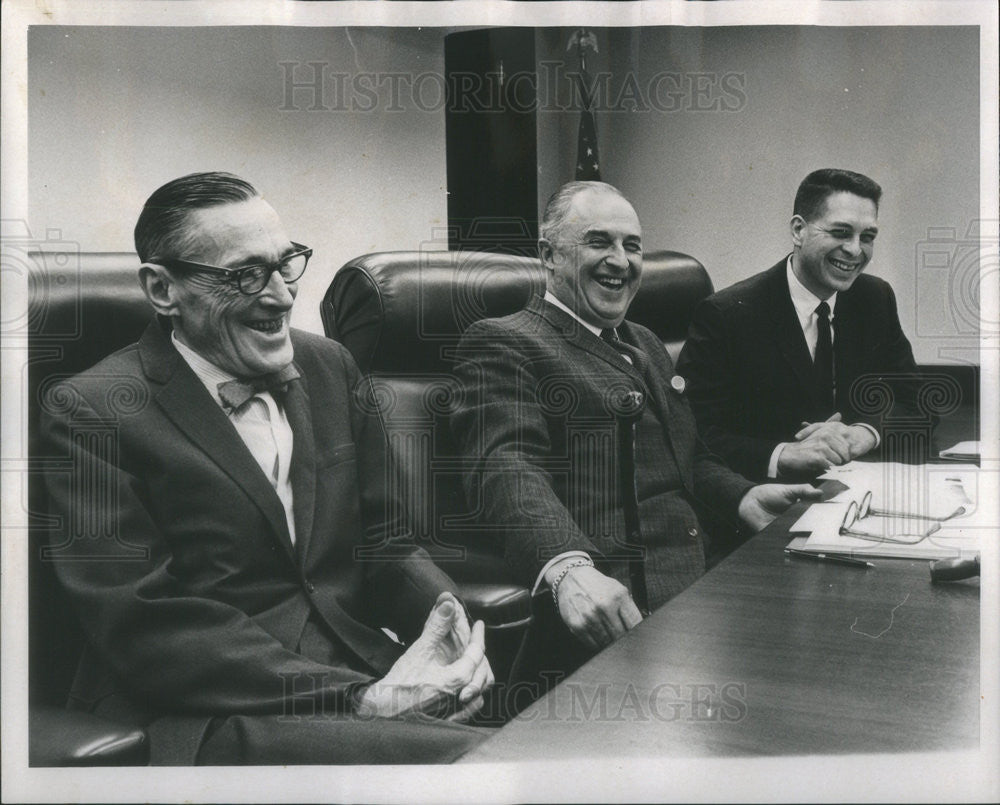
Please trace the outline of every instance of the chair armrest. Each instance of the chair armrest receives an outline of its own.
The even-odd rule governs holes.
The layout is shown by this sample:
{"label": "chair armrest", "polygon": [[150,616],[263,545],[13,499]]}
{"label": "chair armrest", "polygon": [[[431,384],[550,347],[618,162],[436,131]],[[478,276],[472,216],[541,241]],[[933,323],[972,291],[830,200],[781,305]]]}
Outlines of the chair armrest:
{"label": "chair armrest", "polygon": [[458,582],[459,593],[471,617],[476,620],[483,620],[488,629],[514,629],[526,626],[531,619],[531,598],[528,588],[512,583],[484,583]]}
{"label": "chair armrest", "polygon": [[144,729],[107,720],[86,712],[65,710],[49,705],[31,705],[29,720],[29,766],[145,766],[149,760],[149,739]]}

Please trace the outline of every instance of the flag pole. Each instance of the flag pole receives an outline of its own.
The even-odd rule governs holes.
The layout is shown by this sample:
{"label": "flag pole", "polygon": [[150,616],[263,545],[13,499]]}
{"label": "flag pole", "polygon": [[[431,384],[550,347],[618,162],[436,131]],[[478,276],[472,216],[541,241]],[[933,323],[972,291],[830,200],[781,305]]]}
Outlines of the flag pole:
{"label": "flag pole", "polygon": [[588,77],[587,73],[585,49],[589,47],[597,53],[597,42],[595,34],[581,27],[573,33],[567,46],[567,50],[571,50],[575,44],[580,67],[577,77],[581,106],[578,136],[578,150],[575,171],[575,179],[579,181],[595,180],[600,181],[600,165],[597,140],[596,122],[592,107],[592,98],[587,87]]}

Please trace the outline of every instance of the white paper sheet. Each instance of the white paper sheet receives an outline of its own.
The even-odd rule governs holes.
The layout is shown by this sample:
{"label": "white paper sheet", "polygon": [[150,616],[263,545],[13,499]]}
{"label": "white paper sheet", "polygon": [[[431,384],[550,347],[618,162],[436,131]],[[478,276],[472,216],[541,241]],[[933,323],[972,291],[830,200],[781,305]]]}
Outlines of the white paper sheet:
{"label": "white paper sheet", "polygon": [[[879,557],[942,558],[978,554],[982,538],[996,534],[996,513],[978,508],[979,469],[971,465],[911,465],[865,462],[853,462],[833,469],[820,477],[839,480],[849,487],[829,501],[813,504],[792,527],[790,531],[811,534],[800,548],[808,551]],[[867,538],[839,533],[851,501],[859,502],[869,489],[872,493],[873,512],[855,523],[850,530],[865,534]],[[878,514],[878,510],[904,512],[913,517],[891,517]]]}

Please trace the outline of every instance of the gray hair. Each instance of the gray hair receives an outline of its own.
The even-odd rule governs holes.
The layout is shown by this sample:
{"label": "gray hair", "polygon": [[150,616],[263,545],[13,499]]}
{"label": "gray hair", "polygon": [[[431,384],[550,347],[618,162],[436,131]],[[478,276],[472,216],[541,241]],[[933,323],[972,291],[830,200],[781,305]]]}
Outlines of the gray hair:
{"label": "gray hair", "polygon": [[625,196],[616,188],[608,183],[597,181],[573,181],[563,185],[548,199],[539,228],[540,238],[552,241],[556,233],[566,220],[573,198],[587,190],[591,190],[609,193],[616,195],[626,201]]}

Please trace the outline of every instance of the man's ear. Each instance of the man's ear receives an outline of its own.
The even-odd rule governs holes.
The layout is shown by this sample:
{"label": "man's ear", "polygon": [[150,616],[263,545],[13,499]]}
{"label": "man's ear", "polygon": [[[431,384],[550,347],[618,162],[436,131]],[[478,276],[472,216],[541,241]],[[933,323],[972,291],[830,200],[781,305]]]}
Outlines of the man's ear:
{"label": "man's ear", "polygon": [[544,238],[539,238],[537,245],[539,256],[544,267],[552,271],[554,259],[554,248],[552,243],[548,240]]}
{"label": "man's ear", "polygon": [[177,315],[178,305],[178,287],[173,277],[164,266],[154,263],[143,263],[139,269],[139,281],[147,298],[158,315],[171,317]]}
{"label": "man's ear", "polygon": [[802,245],[802,232],[806,225],[805,219],[801,215],[795,214],[790,221],[790,231],[793,244],[798,247]]}

